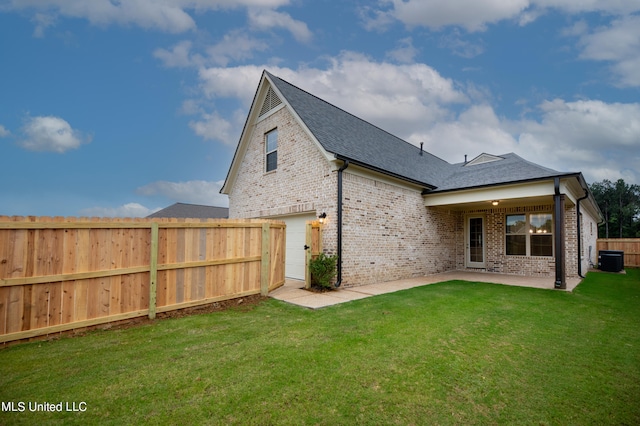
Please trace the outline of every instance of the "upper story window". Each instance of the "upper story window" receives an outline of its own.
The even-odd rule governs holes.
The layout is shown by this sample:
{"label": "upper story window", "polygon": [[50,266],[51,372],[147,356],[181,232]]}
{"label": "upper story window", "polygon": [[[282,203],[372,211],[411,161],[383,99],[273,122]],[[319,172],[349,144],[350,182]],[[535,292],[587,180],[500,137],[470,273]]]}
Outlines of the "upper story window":
{"label": "upper story window", "polygon": [[265,135],[266,142],[265,145],[265,153],[266,173],[277,169],[277,154],[278,136],[278,132],[276,128]]}
{"label": "upper story window", "polygon": [[534,256],[553,256],[553,222],[551,213],[531,213],[527,214],[506,215],[506,254],[511,255]]}

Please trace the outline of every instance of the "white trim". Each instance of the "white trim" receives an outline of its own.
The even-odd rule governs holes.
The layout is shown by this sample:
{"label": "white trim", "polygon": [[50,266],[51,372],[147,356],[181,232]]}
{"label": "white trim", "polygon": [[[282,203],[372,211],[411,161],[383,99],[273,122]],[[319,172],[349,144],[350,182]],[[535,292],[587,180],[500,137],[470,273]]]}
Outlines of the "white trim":
{"label": "white trim", "polygon": [[294,279],[305,280],[306,251],[303,249],[306,242],[306,223],[309,221],[317,220],[317,215],[315,211],[301,214],[283,216],[271,217],[273,219],[284,221],[286,225],[285,244],[285,277]]}
{"label": "white trim", "polygon": [[304,122],[297,113],[293,107],[289,104],[287,99],[279,90],[276,85],[272,82],[265,73],[264,79],[268,82],[270,86],[277,95],[281,100],[283,104],[287,106],[291,114],[295,119],[298,125],[306,132],[309,137],[314,143],[319,150],[325,157],[327,161],[331,161],[335,159],[334,155],[325,150],[316,138],[314,134],[310,131]]}
{"label": "white trim", "polygon": [[[394,178],[390,176],[380,173],[371,170],[351,163],[344,173],[365,178],[407,190],[420,191],[425,187],[410,183],[404,180]],[[337,171],[343,164],[341,160],[334,160],[332,162],[332,171]]]}
{"label": "white trim", "polygon": [[554,185],[553,180],[526,183],[512,184],[448,192],[429,194],[424,195],[424,206],[438,206],[463,204],[485,202],[490,202],[493,200],[504,200],[548,196],[554,194]]}
{"label": "white trim", "polygon": [[[471,214],[465,216],[465,267],[472,268],[486,268],[486,252],[487,248],[486,227],[486,215],[482,214]],[[471,219],[481,219],[482,223],[482,237],[481,235],[482,243],[482,262],[473,262],[470,258],[471,254],[470,241],[470,223]]]}
{"label": "white trim", "polygon": [[264,114],[259,116],[258,117],[254,123],[258,123],[269,117],[286,107],[285,103],[281,103],[281,104],[273,108]]}
{"label": "white trim", "polygon": [[502,160],[504,159],[503,157],[495,156],[490,154],[484,153],[482,153],[476,157],[465,164],[464,163],[465,168],[467,166],[479,165],[480,164],[491,162]]}
{"label": "white trim", "polygon": [[[324,157],[330,162],[335,159],[333,154],[326,151],[307,127],[296,112],[291,106],[286,99],[264,72],[256,91],[256,95],[250,108],[247,120],[241,134],[239,142],[226,179],[220,192],[229,195],[236,178],[239,168],[246,153],[249,144],[253,137],[254,130],[257,123],[286,107],[294,118],[299,126],[304,130]],[[270,86],[273,90],[283,103],[266,113],[260,117],[259,114]]]}
{"label": "white trim", "polygon": [[[277,127],[269,131],[264,134],[264,144],[265,148],[264,157],[264,169],[265,173],[270,173],[276,171],[278,168],[278,159],[277,161],[278,155],[277,155],[279,144],[279,133]],[[271,153],[275,153],[276,158],[276,162],[275,166],[272,170],[268,170],[268,158]],[[269,150],[269,135],[273,134],[275,131],[275,149]]]}

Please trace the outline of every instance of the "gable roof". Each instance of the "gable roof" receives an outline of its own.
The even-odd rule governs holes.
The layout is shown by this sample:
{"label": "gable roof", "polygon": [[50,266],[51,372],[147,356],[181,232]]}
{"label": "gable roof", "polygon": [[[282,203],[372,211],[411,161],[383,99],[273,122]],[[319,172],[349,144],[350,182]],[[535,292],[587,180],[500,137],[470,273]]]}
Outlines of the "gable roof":
{"label": "gable roof", "polygon": [[265,71],[266,75],[326,151],[341,159],[347,159],[360,165],[428,187],[433,187],[438,177],[448,169],[449,163],[425,151],[421,152],[419,148],[309,93]]}
{"label": "gable roof", "polygon": [[[527,161],[513,153],[497,156],[484,153],[466,163],[451,164],[330,103],[323,100],[264,70],[223,188],[221,192],[228,193],[230,179],[234,179],[234,175],[243,152],[243,145],[252,117],[257,118],[259,108],[262,115],[273,107],[256,104],[260,98],[271,95],[288,106],[325,152],[340,160],[347,160],[362,167],[422,186],[426,192],[453,191],[461,189],[504,184],[555,177],[576,175],[578,173],[563,173]],[[258,94],[267,92],[263,97]]]}
{"label": "gable roof", "polygon": [[225,207],[221,207],[201,205],[182,203],[176,203],[147,216],[147,218],[199,218],[203,219],[212,218],[221,218],[225,219],[229,217],[229,209]]}

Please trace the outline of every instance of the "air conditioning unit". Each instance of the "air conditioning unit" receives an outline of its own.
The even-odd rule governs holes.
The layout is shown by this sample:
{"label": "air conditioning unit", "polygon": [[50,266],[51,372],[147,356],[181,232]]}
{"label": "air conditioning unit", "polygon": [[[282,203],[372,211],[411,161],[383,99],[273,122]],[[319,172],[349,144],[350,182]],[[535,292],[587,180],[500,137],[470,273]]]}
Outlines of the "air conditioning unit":
{"label": "air conditioning unit", "polygon": [[621,272],[624,268],[624,252],[617,250],[600,250],[598,254],[599,265],[599,269],[603,271],[610,272]]}

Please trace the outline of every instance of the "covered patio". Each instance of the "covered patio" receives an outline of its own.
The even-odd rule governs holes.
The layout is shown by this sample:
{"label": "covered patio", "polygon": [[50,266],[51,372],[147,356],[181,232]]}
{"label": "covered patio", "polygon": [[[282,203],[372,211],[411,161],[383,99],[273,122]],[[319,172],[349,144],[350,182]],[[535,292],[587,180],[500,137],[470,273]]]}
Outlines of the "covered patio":
{"label": "covered patio", "polygon": [[[426,276],[339,289],[331,292],[323,293],[314,293],[304,289],[304,281],[287,279],[283,286],[269,293],[270,297],[296,305],[314,309],[320,308],[350,301],[425,285],[454,280],[461,280],[473,282],[482,282],[554,290],[554,280],[547,277],[531,277],[516,275],[480,272],[462,271],[450,271]],[[566,291],[571,291],[581,282],[581,278],[566,278]]]}

